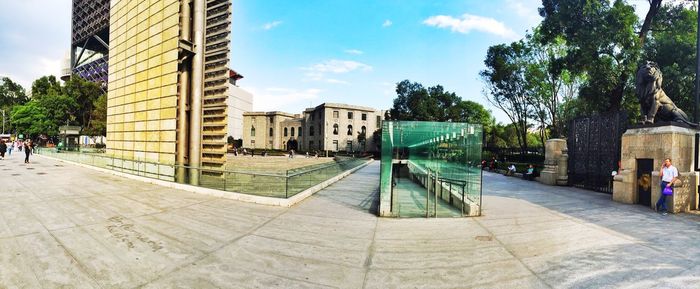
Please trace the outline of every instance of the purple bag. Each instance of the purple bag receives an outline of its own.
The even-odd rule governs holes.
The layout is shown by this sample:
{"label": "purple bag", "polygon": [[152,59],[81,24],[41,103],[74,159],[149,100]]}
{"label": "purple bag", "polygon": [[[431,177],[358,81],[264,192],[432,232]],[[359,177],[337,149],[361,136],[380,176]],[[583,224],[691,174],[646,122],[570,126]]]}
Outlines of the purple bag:
{"label": "purple bag", "polygon": [[672,195],[673,193],[673,189],[670,187],[665,187],[663,191],[662,192],[663,195]]}

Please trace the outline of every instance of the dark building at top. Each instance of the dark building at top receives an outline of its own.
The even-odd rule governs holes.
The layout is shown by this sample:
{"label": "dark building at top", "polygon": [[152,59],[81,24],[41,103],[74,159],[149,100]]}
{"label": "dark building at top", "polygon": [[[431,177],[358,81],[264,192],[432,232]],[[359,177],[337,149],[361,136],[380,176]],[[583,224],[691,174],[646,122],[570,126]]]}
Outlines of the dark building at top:
{"label": "dark building at top", "polygon": [[[108,71],[110,16],[110,0],[72,0],[72,28],[70,65],[71,73],[93,82],[100,83],[106,91],[106,87],[108,82]],[[70,77],[70,75],[64,75],[64,77]]]}

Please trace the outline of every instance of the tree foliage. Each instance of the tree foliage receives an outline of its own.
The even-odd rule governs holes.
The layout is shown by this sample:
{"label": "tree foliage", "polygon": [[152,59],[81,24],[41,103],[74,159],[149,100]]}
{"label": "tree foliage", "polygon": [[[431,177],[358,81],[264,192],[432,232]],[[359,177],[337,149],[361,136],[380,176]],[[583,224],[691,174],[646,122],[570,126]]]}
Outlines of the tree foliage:
{"label": "tree foliage", "polygon": [[488,101],[503,111],[511,121],[517,132],[518,146],[524,150],[528,148],[527,137],[528,120],[532,112],[531,105],[533,101],[533,94],[529,91],[526,83],[527,63],[527,59],[529,51],[524,41],[520,41],[514,42],[509,45],[501,44],[489,47],[486,58],[484,62],[486,69],[480,72],[481,77],[486,85],[485,91],[485,95]]}
{"label": "tree foliage", "polygon": [[42,97],[46,95],[60,93],[62,88],[60,82],[55,78],[57,77],[50,75],[52,76],[43,76],[32,83],[31,94],[32,92],[32,98],[37,99]]}
{"label": "tree foliage", "polygon": [[13,131],[13,127],[9,120],[13,109],[15,106],[23,104],[27,102],[28,98],[24,89],[22,86],[14,82],[10,79],[4,76],[0,81],[0,110],[3,110],[8,121],[2,120],[6,124],[5,131]]}
{"label": "tree foliage", "polygon": [[478,103],[462,99],[454,93],[447,91],[440,85],[426,88],[420,83],[405,80],[398,83],[396,89],[397,96],[394,100],[394,104],[390,111],[390,120],[426,121],[451,122],[462,122],[487,125],[490,118],[490,112]]}
{"label": "tree foliage", "polygon": [[695,80],[697,16],[696,12],[681,5],[663,5],[659,10],[651,26],[650,32],[644,46],[643,59],[651,60],[657,62],[663,74],[663,89],[681,109],[690,114],[693,110],[695,87],[694,80]]}
{"label": "tree foliage", "polygon": [[585,74],[587,80],[580,88],[579,97],[584,99],[587,104],[586,110],[590,112],[616,111],[623,107],[624,100],[634,102],[633,88],[630,80],[636,68],[641,49],[638,35],[635,31],[638,20],[633,7],[621,0],[612,1],[606,0],[543,0],[539,13],[544,18],[541,25],[542,43],[552,43],[561,37],[567,42],[566,55],[559,59],[563,66],[576,74]]}
{"label": "tree foliage", "polygon": [[98,85],[74,76],[62,85],[54,76],[43,76],[32,83],[32,99],[26,103],[13,106],[10,121],[14,132],[27,134],[33,137],[41,134],[45,134],[50,136],[57,135],[59,126],[64,125],[77,125],[83,127],[86,133],[102,135],[106,134],[106,96]]}

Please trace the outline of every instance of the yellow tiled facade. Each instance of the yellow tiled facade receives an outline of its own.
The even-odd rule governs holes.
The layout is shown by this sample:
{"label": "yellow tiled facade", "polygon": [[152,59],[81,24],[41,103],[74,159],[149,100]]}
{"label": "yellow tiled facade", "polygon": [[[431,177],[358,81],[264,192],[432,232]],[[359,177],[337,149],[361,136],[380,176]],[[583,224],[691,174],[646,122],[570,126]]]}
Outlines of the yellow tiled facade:
{"label": "yellow tiled facade", "polygon": [[109,140],[108,153],[116,158],[157,163],[164,165],[171,165],[175,163],[176,147],[176,129],[178,86],[178,51],[180,12],[180,0],[111,0],[110,24],[109,78],[107,108],[107,136]]}

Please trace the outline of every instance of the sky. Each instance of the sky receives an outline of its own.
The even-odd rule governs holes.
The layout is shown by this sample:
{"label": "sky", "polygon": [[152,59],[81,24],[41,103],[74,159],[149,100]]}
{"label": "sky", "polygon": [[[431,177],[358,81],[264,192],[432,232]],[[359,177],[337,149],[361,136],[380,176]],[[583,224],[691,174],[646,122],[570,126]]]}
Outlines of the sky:
{"label": "sky", "polygon": [[[509,122],[505,114],[489,104],[482,92],[484,86],[479,77],[488,46],[517,41],[542,20],[537,12],[540,0],[319,0],[233,0],[233,16],[231,52],[231,68],[244,76],[237,84],[254,95],[254,111],[278,110],[293,113],[326,102],[337,102],[389,110],[395,95],[395,84],[406,79],[428,86],[441,85],[464,99],[482,103],[501,122]],[[7,76],[29,89],[32,81],[44,75],[59,75],[63,59],[70,49],[71,0],[0,0],[0,77]],[[648,7],[648,1],[628,1],[637,7],[638,15],[643,15]]]}

